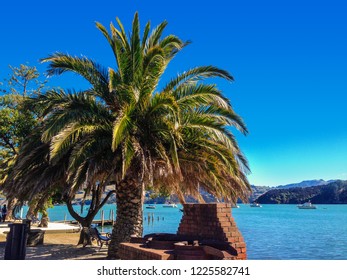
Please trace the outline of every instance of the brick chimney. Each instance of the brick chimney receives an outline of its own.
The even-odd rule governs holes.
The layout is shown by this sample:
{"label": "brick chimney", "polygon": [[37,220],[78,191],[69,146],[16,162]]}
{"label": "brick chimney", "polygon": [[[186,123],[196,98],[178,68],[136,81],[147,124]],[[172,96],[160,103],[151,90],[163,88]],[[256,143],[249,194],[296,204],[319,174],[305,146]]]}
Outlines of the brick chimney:
{"label": "brick chimney", "polygon": [[201,240],[208,240],[227,244],[232,248],[234,259],[247,259],[246,250],[246,245],[242,236],[236,225],[235,221],[231,215],[231,204],[227,203],[213,203],[211,204],[184,204],[184,214],[180,223],[177,234]]}

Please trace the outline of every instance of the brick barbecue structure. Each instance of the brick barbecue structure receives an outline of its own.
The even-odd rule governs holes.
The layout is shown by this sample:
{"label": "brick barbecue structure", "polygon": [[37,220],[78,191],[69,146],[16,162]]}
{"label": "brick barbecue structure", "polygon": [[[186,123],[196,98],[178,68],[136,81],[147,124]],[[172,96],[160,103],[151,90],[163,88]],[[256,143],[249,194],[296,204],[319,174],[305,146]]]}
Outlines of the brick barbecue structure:
{"label": "brick barbecue structure", "polygon": [[143,238],[133,238],[131,243],[121,243],[119,249],[119,258],[131,260],[138,259],[144,260],[151,259],[218,259],[243,260],[247,258],[246,251],[246,245],[242,236],[238,229],[234,220],[231,215],[231,204],[225,203],[214,203],[210,204],[184,204],[184,213],[178,229],[177,234],[152,234],[148,235]]}

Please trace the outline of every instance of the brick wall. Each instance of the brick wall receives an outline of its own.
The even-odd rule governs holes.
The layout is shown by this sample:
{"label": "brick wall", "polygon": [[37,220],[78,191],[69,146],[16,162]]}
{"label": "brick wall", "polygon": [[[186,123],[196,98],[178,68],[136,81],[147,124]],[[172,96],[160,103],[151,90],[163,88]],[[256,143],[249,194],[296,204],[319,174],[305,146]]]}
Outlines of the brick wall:
{"label": "brick wall", "polygon": [[236,225],[235,221],[231,215],[231,204],[225,203],[213,203],[211,204],[184,204],[184,214],[180,223],[177,234],[182,235],[195,237],[201,239],[207,239],[216,241],[229,243],[230,246],[234,248],[235,252],[233,254],[235,255],[234,259],[247,259],[246,250],[246,245],[242,236]]}
{"label": "brick wall", "polygon": [[143,244],[135,243],[122,243],[119,245],[118,254],[121,260],[166,260],[173,259],[174,255],[167,250],[161,250],[155,249],[145,248]]}

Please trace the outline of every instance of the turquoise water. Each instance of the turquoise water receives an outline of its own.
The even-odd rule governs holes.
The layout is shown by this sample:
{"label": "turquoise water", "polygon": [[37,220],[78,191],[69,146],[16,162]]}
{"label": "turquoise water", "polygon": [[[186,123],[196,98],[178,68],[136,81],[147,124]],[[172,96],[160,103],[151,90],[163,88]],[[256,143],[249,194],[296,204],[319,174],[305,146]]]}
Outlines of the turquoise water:
{"label": "turquoise water", "polygon": [[241,205],[240,209],[233,209],[233,216],[246,241],[249,259],[256,259],[297,260],[301,259],[322,260],[332,260],[347,259],[347,205],[318,205],[316,210],[309,210],[299,209],[294,205],[265,205],[261,208],[253,208],[246,205]]}
{"label": "turquoise water", "polygon": [[[265,205],[261,208],[255,208],[241,204],[239,208],[232,209],[232,214],[236,222],[239,229],[243,234],[247,247],[248,259],[275,260],[297,260],[301,259],[316,260],[347,260],[347,205],[318,205],[317,210],[300,210],[294,205]],[[144,209],[144,234],[157,232],[176,233],[182,214],[178,208],[163,208],[162,205],[157,205],[155,209]],[[68,220],[71,219],[65,206],[56,206],[52,209],[49,209],[49,216],[51,221],[64,220],[65,213]],[[103,207],[105,220],[109,218],[110,209],[116,210],[114,205],[106,205]],[[111,231],[111,227],[104,227],[102,231]],[[76,210],[81,208],[76,205]],[[95,219],[100,219],[100,214]]]}

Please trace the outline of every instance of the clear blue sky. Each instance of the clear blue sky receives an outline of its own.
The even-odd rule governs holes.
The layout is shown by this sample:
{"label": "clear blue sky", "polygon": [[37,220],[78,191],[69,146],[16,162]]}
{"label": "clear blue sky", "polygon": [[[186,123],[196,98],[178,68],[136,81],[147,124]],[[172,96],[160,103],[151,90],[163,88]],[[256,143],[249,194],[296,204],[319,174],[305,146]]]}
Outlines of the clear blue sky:
{"label": "clear blue sky", "polygon": [[[220,87],[231,100],[235,109],[244,119],[250,132],[246,138],[236,132],[237,138],[250,163],[252,173],[249,177],[252,184],[271,186],[296,182],[308,179],[347,179],[347,5],[346,1],[264,0],[235,1],[231,0],[197,1],[178,0],[174,1],[104,1],[55,1],[28,1],[20,0],[2,2],[0,14],[1,51],[0,56],[0,79],[7,77],[9,64],[16,66],[22,63],[38,66],[40,71],[45,71],[45,65],[39,65],[39,59],[56,51],[65,52],[75,55],[83,54],[96,60],[105,65],[114,66],[112,54],[102,36],[95,27],[95,20],[107,25],[118,16],[129,30],[135,11],[139,11],[142,28],[149,19],[154,26],[166,19],[169,23],[167,31],[192,42],[169,67],[167,78],[194,66],[212,64],[230,71],[235,77],[235,83],[219,82]],[[86,87],[79,79],[65,78],[53,78],[50,85],[79,89]]]}

